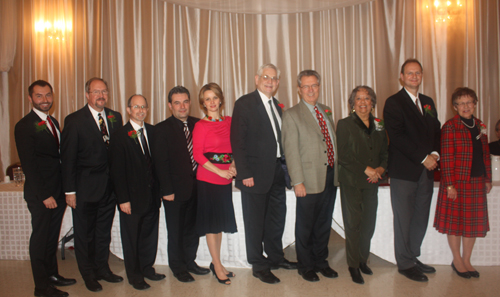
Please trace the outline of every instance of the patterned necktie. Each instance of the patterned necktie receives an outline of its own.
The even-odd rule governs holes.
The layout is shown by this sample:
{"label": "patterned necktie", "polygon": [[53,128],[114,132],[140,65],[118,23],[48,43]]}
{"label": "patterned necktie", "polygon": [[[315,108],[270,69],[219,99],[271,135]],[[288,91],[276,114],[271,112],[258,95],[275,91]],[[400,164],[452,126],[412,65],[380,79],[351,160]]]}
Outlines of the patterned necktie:
{"label": "patterned necktie", "polygon": [[321,130],[322,133],[326,141],[327,147],[328,162],[330,167],[334,168],[334,152],[332,143],[326,122],[325,121],[322,114],[321,114],[316,106],[315,105],[314,109],[316,113],[316,116],[318,120]]}
{"label": "patterned necktie", "polygon": [[195,171],[197,167],[197,164],[194,159],[193,154],[193,143],[192,136],[188,127],[188,125],[187,121],[182,123],[184,123],[184,131],[187,143],[187,146],[188,150],[191,160],[192,167],[193,171]]}
{"label": "patterned necktie", "polygon": [[57,146],[59,147],[59,139],[57,133],[57,131],[54,124],[53,123],[50,117],[51,116],[47,116],[47,122],[50,124],[53,136],[54,136]]}
{"label": "patterned necktie", "polygon": [[150,155],[149,148],[145,135],[145,133],[143,133],[144,129],[142,128],[137,131],[137,132],[140,136],[140,140],[142,145],[143,151],[143,153],[147,162],[148,168],[148,174],[151,186],[154,182],[154,180],[152,172],[152,160]]}
{"label": "patterned necktie", "polygon": [[421,115],[422,113],[423,115],[422,111],[418,97],[416,99],[416,104],[417,108]]}
{"label": "patterned necktie", "polygon": [[101,133],[104,141],[107,147],[109,146],[109,135],[107,130],[106,125],[102,116],[101,117],[101,113],[98,113],[98,119]]}
{"label": "patterned necktie", "polygon": [[277,134],[277,143],[280,149],[280,155],[283,156],[283,150],[281,145],[281,132],[280,128],[279,123],[275,114],[272,106],[273,104],[272,99],[268,101],[268,102],[270,106],[271,112],[275,126]]}

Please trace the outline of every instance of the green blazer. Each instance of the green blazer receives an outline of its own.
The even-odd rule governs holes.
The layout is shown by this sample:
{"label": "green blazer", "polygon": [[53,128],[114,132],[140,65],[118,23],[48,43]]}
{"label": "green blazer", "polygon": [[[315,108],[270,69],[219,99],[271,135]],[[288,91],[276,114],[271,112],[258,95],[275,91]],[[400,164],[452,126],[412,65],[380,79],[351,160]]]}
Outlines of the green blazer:
{"label": "green blazer", "polygon": [[375,119],[370,113],[370,126],[367,128],[360,118],[354,112],[351,115],[339,121],[337,125],[337,138],[338,152],[339,174],[339,182],[355,187],[366,188],[378,186],[378,184],[372,184],[367,181],[367,177],[364,173],[367,166],[374,168],[381,167],[387,170],[388,152],[388,144],[386,132],[382,125],[378,124],[376,130]]}

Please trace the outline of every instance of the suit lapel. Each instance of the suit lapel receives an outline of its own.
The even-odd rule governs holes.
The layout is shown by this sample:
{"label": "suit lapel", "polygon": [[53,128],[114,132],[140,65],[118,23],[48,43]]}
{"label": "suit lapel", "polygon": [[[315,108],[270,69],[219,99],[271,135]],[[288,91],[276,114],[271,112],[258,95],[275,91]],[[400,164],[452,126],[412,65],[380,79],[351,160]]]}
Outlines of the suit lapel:
{"label": "suit lapel", "polygon": [[86,109],[84,109],[84,115],[86,119],[86,125],[88,125],[92,131],[91,133],[93,136],[94,137],[98,138],[103,145],[106,146],[103,139],[101,132],[90,110],[90,106],[86,105]]}
{"label": "suit lapel", "polygon": [[131,124],[129,123],[131,122],[127,122],[126,126],[125,124],[125,129],[127,132],[127,133],[129,140],[129,144],[133,146],[134,148],[134,149],[138,155],[142,156],[144,155],[140,142],[138,133],[136,138],[132,138],[128,133],[131,131],[135,131],[135,130]]}
{"label": "suit lapel", "polygon": [[271,123],[271,119],[270,119],[263,102],[257,90],[255,92],[254,100],[255,99],[257,111],[259,116],[263,122],[265,122],[269,129],[265,129],[265,131],[271,131],[272,133],[273,138],[275,138],[274,131],[274,130]]}
{"label": "suit lapel", "polygon": [[323,137],[323,134],[319,125],[313,115],[303,101],[301,100],[299,103],[299,109],[300,115],[305,121],[307,126],[314,127],[313,129],[319,136]]}
{"label": "suit lapel", "polygon": [[418,109],[415,103],[410,97],[404,88],[399,92],[401,92],[403,99],[404,97],[405,104],[409,105],[409,106],[412,111],[423,124],[425,124],[425,119],[423,115]]}

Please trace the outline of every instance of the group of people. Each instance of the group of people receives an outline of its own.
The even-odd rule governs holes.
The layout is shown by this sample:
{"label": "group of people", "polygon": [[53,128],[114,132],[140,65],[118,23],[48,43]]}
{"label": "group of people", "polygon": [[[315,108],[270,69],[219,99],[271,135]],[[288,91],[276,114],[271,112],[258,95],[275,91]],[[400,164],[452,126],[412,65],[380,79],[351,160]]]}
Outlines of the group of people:
{"label": "group of people", "polygon": [[[441,128],[433,100],[418,92],[424,70],[418,60],[409,59],[402,65],[400,77],[403,88],[385,102],[383,121],[372,114],[377,101],[374,90],[367,86],[356,86],[348,100],[351,115],[339,121],[336,130],[331,108],[319,103],[321,76],[315,70],[304,70],[297,76],[297,88],[301,102],[285,111],[274,95],[279,87],[280,70],[273,64],[262,65],[255,76],[256,90],[239,98],[235,103],[232,117],[223,115],[225,99],[220,86],[215,83],[204,84],[199,93],[198,102],[205,115],[202,119],[190,116],[191,100],[189,91],[180,85],[172,88],[168,95],[168,105],[172,116],[154,126],[144,122],[149,110],[147,98],[139,94],[132,95],[127,102],[128,121],[124,126],[121,114],[106,107],[109,91],[105,80],[93,77],[85,85],[86,106],[66,117],[62,132],[56,119],[49,115],[53,102],[53,88],[47,81],[37,80],[28,89],[32,111],[17,123],[15,130],[16,145],[26,178],[25,198],[32,216],[33,232],[30,241],[30,256],[35,286],[35,296],[69,296],[54,286],[73,285],[77,281],[58,274],[56,255],[59,232],[66,204],[72,208],[75,239],[75,253],[79,270],[88,290],[95,292],[103,290],[99,280],[115,283],[124,279],[111,271],[108,262],[113,218],[118,204],[125,269],[128,281],[135,289],[142,290],[151,287],[144,279],[158,281],[166,277],[153,269],[158,245],[159,208],[163,200],[167,226],[169,267],[180,282],[194,282],[193,274],[202,275],[212,272],[219,283],[229,285],[235,274],[224,267],[220,256],[222,233],[237,233],[232,198],[232,179],[241,192],[247,259],[252,266],[253,276],[265,283],[279,283],[280,279],[270,270],[295,268],[306,281],[320,281],[318,274],[335,279],[339,274],[329,266],[327,258],[332,216],[338,185],[340,189],[346,240],[346,256],[352,280],[359,284],[365,283],[362,274],[374,274],[367,264],[376,219],[378,184],[387,171],[390,177],[391,198],[394,216],[395,253],[399,272],[413,281],[427,281],[425,274],[435,272],[434,268],[419,261],[420,249],[426,231],[433,188],[433,176],[440,163],[442,177],[434,225],[438,231],[447,234],[453,256],[452,269],[463,278],[479,277],[470,260],[475,237],[484,237],[489,229],[485,196],[491,189],[491,171],[485,125],[472,115],[478,100],[476,94],[468,88],[459,88],[452,94],[452,105],[458,113]],[[297,262],[285,260],[282,243],[286,212],[286,188],[293,188],[297,199],[295,231]],[[205,236],[212,259],[209,269],[198,266],[195,261],[200,236]]]}

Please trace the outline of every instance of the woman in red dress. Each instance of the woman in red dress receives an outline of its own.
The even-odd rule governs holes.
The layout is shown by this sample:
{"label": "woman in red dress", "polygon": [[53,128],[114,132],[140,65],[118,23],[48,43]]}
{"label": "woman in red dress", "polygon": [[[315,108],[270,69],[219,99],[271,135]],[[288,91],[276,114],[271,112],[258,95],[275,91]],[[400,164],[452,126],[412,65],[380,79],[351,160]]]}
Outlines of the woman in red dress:
{"label": "woman in red dress", "polygon": [[[466,278],[479,277],[479,273],[472,266],[470,260],[476,237],[485,237],[489,227],[486,194],[490,192],[492,186],[490,156],[486,131],[486,126],[478,119],[472,116],[478,100],[476,94],[473,90],[464,87],[456,89],[452,95],[452,102],[454,109],[458,112],[456,116],[446,122],[442,128],[441,141],[441,180],[434,222],[434,227],[441,233],[448,234],[448,242],[453,255],[452,269],[460,276]],[[461,244],[463,244],[463,251],[461,254]]]}
{"label": "woman in red dress", "polygon": [[221,262],[220,256],[222,232],[233,233],[237,231],[232,200],[232,179],[236,174],[236,168],[232,156],[232,151],[230,141],[230,135],[231,117],[220,115],[224,104],[224,97],[222,91],[216,83],[210,83],[202,87],[199,94],[199,103],[206,116],[196,123],[193,133],[193,157],[199,165],[197,172],[198,199],[196,228],[199,236],[206,235],[207,244],[212,258],[210,269],[220,283],[228,285],[231,283],[229,277],[234,277],[234,273],[227,271]]}

